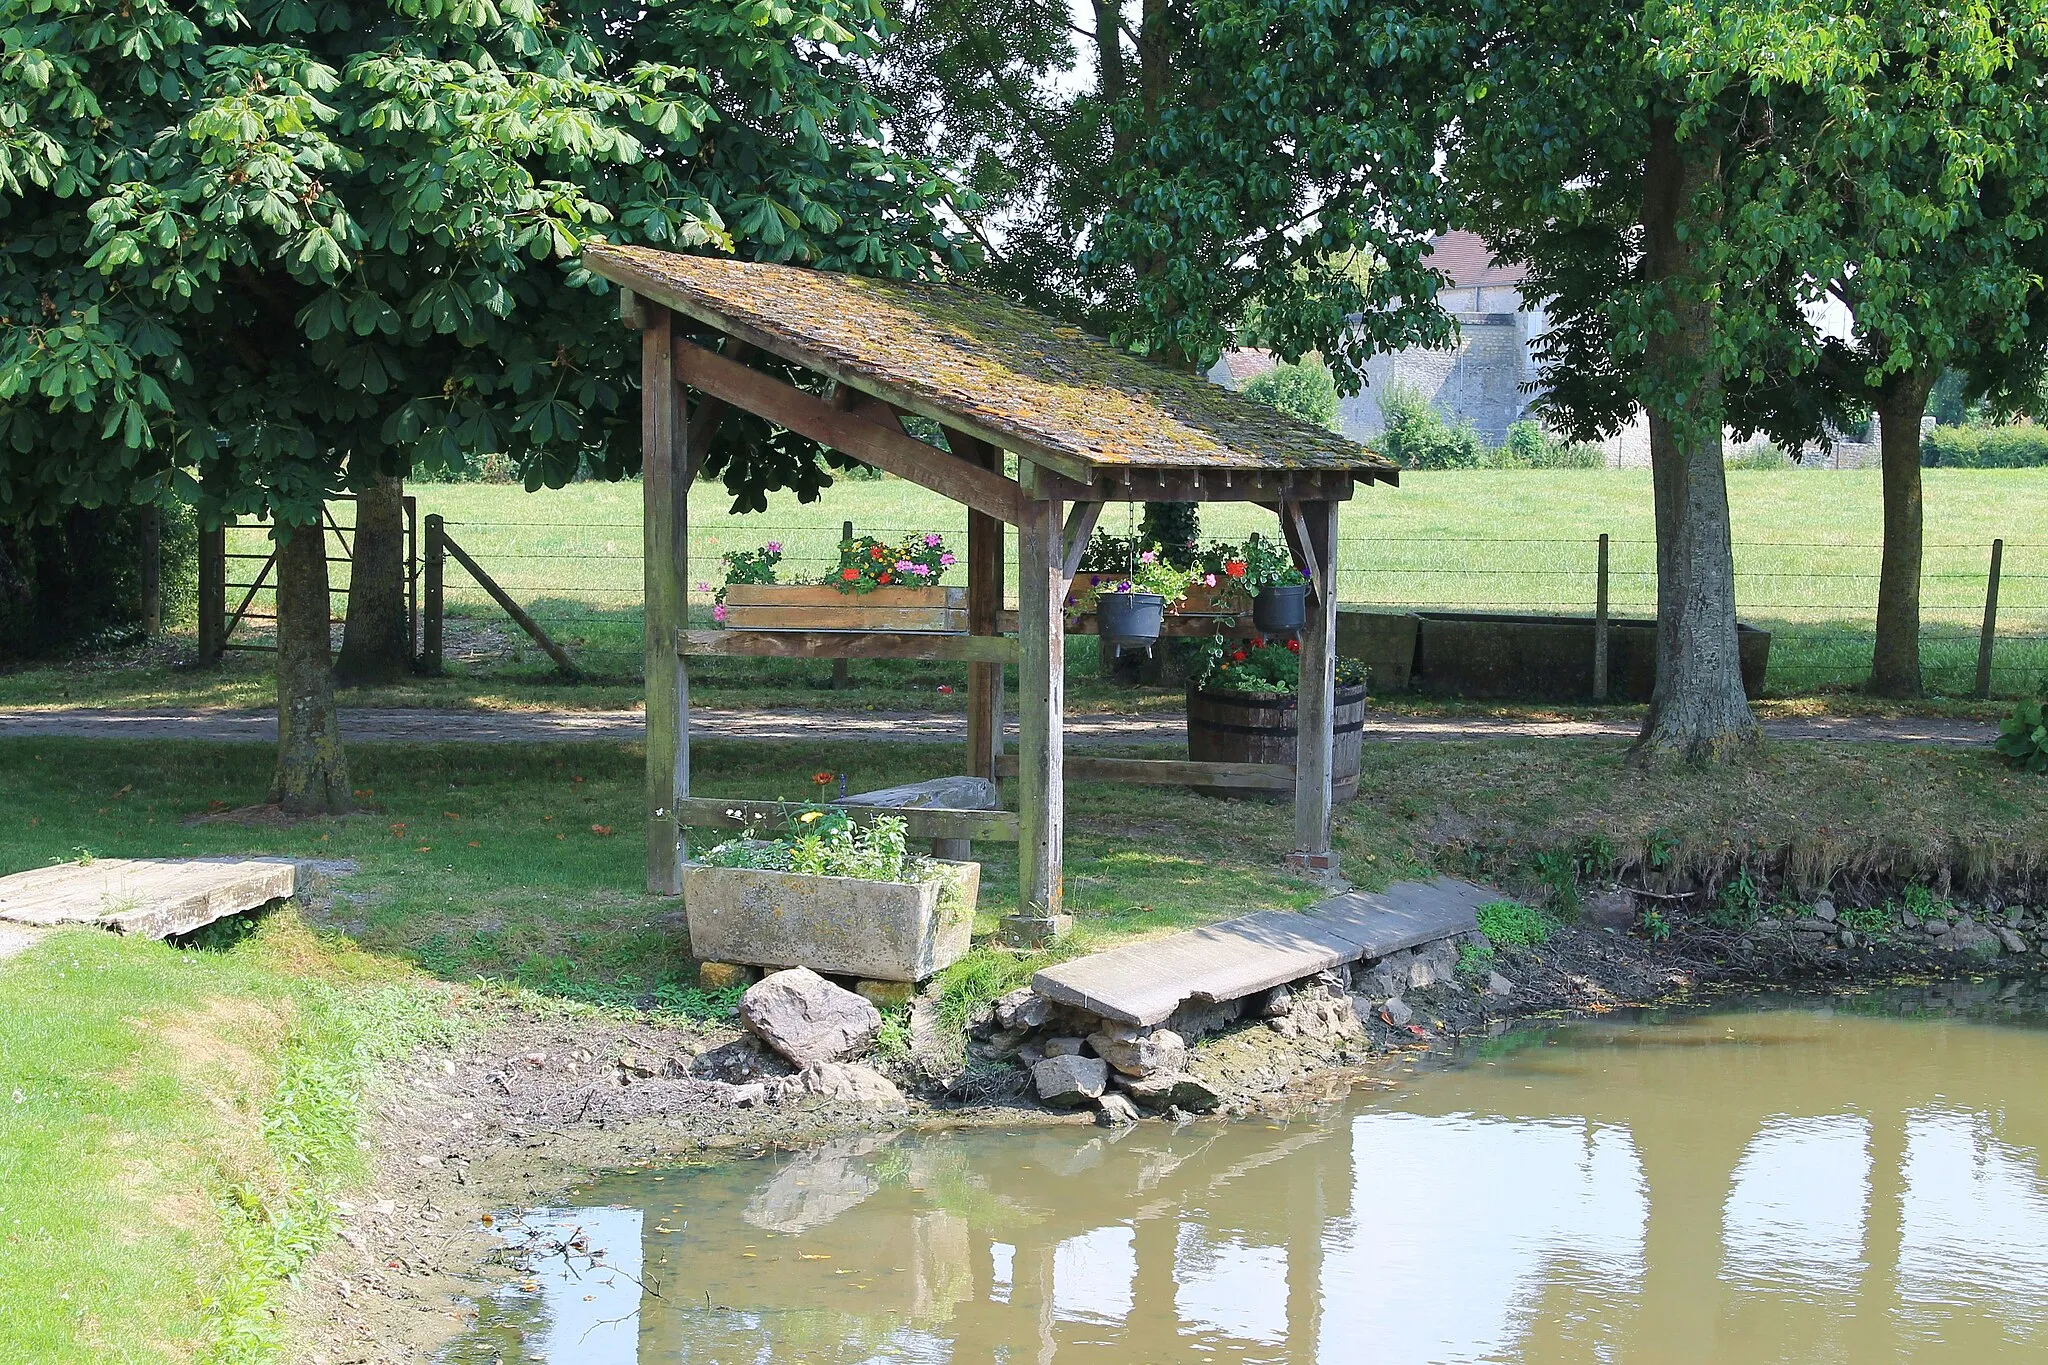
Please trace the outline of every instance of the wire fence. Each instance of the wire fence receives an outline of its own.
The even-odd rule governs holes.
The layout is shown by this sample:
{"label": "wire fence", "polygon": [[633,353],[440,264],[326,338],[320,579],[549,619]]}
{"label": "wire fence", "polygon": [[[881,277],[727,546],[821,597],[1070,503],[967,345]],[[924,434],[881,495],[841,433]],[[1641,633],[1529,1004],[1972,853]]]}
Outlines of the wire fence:
{"label": "wire fence", "polygon": [[[446,532],[591,675],[637,678],[643,651],[640,523],[450,520]],[[1390,538],[1359,531],[1342,538],[1338,571],[1341,602],[1351,608],[1588,616],[1600,587],[1598,536],[1566,540],[1458,536]],[[1873,542],[1739,542],[1733,545],[1738,615],[1773,635],[1765,690],[1780,695],[1858,687],[1870,670],[1881,547]],[[1927,688],[1939,694],[1967,695],[1975,686],[1990,570],[1991,544],[1946,541],[1925,546],[1921,579],[1922,659]],[[2037,695],[2048,680],[2048,542],[2005,542],[1999,581],[1990,688],[1995,696]],[[691,527],[691,572],[687,595],[693,624],[710,625],[724,552],[779,542],[784,582],[822,581],[837,564],[841,526],[769,524],[754,517],[711,517]],[[446,579],[447,654],[461,667],[546,668],[550,663],[473,580],[450,563]],[[1655,617],[1655,544],[1647,539],[1609,540],[1608,603],[1615,619]],[[231,529],[229,551],[254,552],[260,528]],[[861,524],[857,531],[888,539],[932,528]],[[964,527],[938,527],[963,544]]]}

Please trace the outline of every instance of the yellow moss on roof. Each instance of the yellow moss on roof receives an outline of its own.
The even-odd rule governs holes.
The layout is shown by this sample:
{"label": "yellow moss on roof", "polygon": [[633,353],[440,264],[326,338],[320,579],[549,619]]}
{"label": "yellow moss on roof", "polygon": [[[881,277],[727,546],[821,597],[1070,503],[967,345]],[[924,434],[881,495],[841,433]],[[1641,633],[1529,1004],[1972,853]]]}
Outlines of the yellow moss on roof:
{"label": "yellow moss on roof", "polygon": [[861,376],[970,421],[1012,445],[1072,456],[1104,469],[1149,468],[1381,472],[1395,467],[1365,447],[1189,374],[1131,354],[1044,314],[957,286],[898,281],[630,247],[593,247],[584,260],[589,269],[708,324],[743,326],[777,340],[790,359],[820,358],[858,382]]}

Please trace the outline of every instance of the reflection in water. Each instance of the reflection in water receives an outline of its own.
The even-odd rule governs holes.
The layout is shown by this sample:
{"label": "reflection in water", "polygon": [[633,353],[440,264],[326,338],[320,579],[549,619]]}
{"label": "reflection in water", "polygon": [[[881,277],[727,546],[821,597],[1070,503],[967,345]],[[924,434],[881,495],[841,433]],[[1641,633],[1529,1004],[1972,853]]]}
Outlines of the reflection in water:
{"label": "reflection in water", "polygon": [[2038,1154],[2048,1135],[2048,1038],[2027,995],[1994,985],[1860,999],[1855,1007],[1736,1008],[1660,1021],[1609,1020],[1514,1034],[1397,1094],[1357,1098],[1307,1120],[1101,1130],[860,1136],[775,1163],[741,1163],[680,1178],[616,1177],[588,1192],[595,1207],[529,1215],[590,1229],[604,1266],[559,1259],[534,1266],[537,1293],[501,1292],[447,1361],[645,1362],[1115,1362],[1202,1359],[1286,1362],[2023,1360],[2048,1356],[2048,1198]]}

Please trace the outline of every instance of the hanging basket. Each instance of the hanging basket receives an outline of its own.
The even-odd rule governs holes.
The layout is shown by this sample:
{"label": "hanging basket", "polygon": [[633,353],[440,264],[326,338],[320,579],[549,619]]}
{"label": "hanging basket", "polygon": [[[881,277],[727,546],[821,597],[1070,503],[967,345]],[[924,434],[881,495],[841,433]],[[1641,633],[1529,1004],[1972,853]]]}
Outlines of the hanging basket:
{"label": "hanging basket", "polygon": [[1097,597],[1095,605],[1098,629],[1102,641],[1119,653],[1124,649],[1145,649],[1148,653],[1161,633],[1166,604],[1163,596],[1150,593],[1116,593],[1104,592]]}
{"label": "hanging basket", "polygon": [[1269,634],[1295,634],[1306,624],[1306,584],[1284,585],[1268,584],[1253,597],[1253,619],[1259,629]]}

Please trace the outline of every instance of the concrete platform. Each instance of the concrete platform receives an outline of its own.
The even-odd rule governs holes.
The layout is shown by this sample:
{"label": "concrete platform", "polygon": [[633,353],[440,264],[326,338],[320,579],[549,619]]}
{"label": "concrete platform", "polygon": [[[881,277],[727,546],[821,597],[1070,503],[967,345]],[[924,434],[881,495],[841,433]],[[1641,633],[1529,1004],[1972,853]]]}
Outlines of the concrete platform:
{"label": "concrete platform", "polygon": [[1031,988],[1046,998],[1136,1027],[1160,1023],[1185,1002],[1208,1004],[1238,999],[1336,966],[1371,959],[1476,929],[1476,907],[1500,897],[1496,890],[1452,878],[1397,883],[1380,894],[1354,891],[1333,896],[1301,912],[1263,912],[1069,961],[1036,973]]}
{"label": "concrete platform", "polygon": [[188,932],[212,921],[291,896],[296,885],[296,865],[284,859],[195,860],[111,858],[45,867],[0,878],[0,921],[43,928],[87,924],[120,933],[162,938]]}

